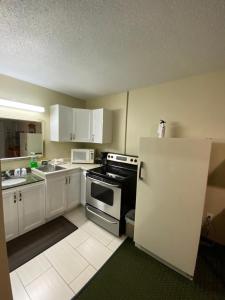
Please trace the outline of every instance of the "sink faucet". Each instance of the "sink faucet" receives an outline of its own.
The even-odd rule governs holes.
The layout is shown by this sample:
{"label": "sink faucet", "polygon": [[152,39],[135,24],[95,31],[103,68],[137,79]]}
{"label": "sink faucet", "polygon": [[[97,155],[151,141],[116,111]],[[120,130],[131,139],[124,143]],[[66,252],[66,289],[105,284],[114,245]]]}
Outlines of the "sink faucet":
{"label": "sink faucet", "polygon": [[1,178],[2,180],[6,179],[10,179],[11,177],[10,171],[8,170],[4,171],[2,171],[1,174]]}

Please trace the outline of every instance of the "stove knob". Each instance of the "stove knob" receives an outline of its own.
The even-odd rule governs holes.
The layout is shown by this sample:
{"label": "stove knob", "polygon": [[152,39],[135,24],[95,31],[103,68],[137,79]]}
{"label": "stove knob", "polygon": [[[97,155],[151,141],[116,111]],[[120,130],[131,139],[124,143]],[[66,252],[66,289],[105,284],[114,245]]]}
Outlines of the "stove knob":
{"label": "stove knob", "polygon": [[136,164],[137,160],[137,159],[135,159],[134,161]]}
{"label": "stove knob", "polygon": [[131,162],[133,162],[133,159],[130,159]]}

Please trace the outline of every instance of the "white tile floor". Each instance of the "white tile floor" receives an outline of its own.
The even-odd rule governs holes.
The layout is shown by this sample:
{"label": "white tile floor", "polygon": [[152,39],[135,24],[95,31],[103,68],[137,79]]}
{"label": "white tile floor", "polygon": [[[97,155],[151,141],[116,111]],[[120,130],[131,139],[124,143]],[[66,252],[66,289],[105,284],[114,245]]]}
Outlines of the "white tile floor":
{"label": "white tile floor", "polygon": [[103,229],[85,218],[83,206],[76,209],[70,212],[64,216],[77,226],[77,230],[56,244],[11,273],[10,275],[14,300],[69,300],[80,291],[83,287],[110,257],[123,242],[125,237],[118,238]]}

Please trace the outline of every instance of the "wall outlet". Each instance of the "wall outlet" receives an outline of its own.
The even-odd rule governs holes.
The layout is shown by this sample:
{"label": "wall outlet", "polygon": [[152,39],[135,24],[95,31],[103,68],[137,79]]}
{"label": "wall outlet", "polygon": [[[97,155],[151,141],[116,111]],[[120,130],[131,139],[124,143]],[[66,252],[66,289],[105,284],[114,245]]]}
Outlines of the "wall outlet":
{"label": "wall outlet", "polygon": [[208,212],[206,216],[207,219],[211,221],[213,219],[214,215],[214,214]]}

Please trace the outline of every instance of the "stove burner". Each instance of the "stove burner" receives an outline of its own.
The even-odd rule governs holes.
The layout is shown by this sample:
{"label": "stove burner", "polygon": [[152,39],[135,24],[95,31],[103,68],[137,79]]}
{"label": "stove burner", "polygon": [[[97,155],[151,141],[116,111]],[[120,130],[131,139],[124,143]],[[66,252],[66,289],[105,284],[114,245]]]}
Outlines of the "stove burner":
{"label": "stove burner", "polygon": [[106,172],[106,176],[107,176],[114,179],[121,180],[125,179],[125,177],[123,176],[108,172]]}
{"label": "stove burner", "polygon": [[118,182],[124,182],[128,180],[130,179],[128,178],[135,176],[136,178],[137,171],[135,170],[131,170],[123,168],[116,167],[114,166],[107,165],[105,166],[99,167],[92,169],[88,171],[89,174],[93,174],[109,180],[114,180]]}

